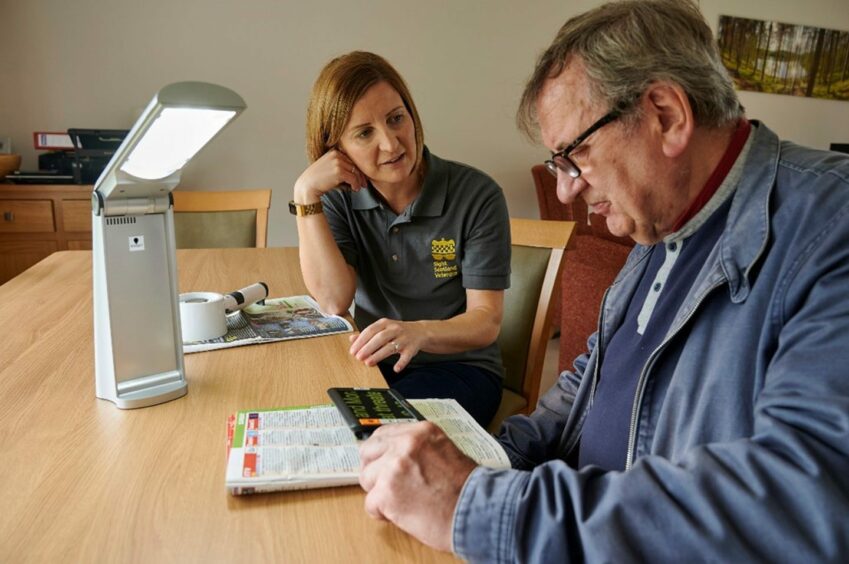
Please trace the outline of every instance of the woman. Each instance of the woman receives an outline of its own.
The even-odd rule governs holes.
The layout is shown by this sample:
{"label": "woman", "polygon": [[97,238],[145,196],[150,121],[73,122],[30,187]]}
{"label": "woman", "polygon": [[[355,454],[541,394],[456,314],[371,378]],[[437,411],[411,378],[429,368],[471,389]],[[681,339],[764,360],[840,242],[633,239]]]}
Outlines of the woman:
{"label": "woman", "polygon": [[369,366],[378,365],[388,385],[409,398],[454,398],[484,426],[490,421],[500,403],[502,371],[500,354],[495,341],[500,330],[504,289],[509,286],[510,243],[508,214],[503,194],[495,182],[477,170],[433,156],[423,144],[423,134],[416,108],[403,79],[385,59],[368,52],[353,52],[328,62],[314,85],[307,114],[307,149],[311,164],[296,181],[290,211],[297,215],[300,261],[307,288],[326,312],[342,314],[355,302],[355,320],[361,332],[351,337],[350,354]]}

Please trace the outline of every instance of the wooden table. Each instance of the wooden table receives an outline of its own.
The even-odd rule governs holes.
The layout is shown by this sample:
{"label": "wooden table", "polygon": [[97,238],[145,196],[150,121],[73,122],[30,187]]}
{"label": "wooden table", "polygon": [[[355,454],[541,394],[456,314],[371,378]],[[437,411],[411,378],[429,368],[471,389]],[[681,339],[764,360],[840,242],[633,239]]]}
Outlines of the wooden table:
{"label": "wooden table", "polygon": [[[454,560],[450,555],[433,551],[390,524],[371,519],[363,510],[364,493],[358,486],[240,497],[231,497],[224,488],[226,417],[240,409],[326,403],[326,387],[382,385],[380,373],[349,359],[345,334],[186,355],[188,396],[161,405],[125,411],[95,397],[91,286],[91,254],[87,251],[57,252],[0,287],[0,540],[0,562],[433,562]],[[305,294],[295,248],[177,251],[181,291],[228,291],[262,279],[269,284],[272,296]]]}

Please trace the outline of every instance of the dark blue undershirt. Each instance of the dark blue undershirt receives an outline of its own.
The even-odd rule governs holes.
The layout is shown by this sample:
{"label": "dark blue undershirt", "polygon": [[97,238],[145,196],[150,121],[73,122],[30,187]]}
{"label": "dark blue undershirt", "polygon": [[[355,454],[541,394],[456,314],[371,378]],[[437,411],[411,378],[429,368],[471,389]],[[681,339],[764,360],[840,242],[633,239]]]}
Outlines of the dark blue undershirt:
{"label": "dark blue undershirt", "polygon": [[[622,324],[614,333],[605,351],[601,366],[600,377],[592,404],[583,427],[579,456],[579,467],[595,465],[607,470],[625,470],[631,416],[640,373],[654,350],[661,344],[679,308],[720,236],[725,225],[731,201],[729,197],[695,233],[683,241],[680,253],[668,276],[664,288],[653,282],[665,260],[668,247],[677,243],[659,243],[652,248],[648,266],[631,301]],[[661,293],[642,335],[638,333],[638,317],[649,292]]]}

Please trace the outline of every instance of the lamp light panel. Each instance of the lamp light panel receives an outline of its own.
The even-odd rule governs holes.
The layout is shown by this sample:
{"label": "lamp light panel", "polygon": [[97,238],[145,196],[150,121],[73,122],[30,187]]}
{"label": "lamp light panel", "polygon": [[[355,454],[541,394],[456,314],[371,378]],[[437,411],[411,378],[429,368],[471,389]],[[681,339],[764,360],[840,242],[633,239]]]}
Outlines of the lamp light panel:
{"label": "lamp light panel", "polygon": [[120,170],[138,178],[149,180],[165,178],[181,168],[213,137],[236,115],[236,111],[199,108],[164,108],[134,148]]}

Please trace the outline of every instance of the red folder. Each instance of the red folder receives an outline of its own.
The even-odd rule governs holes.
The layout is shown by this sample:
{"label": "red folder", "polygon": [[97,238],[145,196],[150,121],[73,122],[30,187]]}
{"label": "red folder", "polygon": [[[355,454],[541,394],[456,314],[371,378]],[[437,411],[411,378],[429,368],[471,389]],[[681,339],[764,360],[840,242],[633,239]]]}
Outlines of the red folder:
{"label": "red folder", "polygon": [[38,150],[73,150],[74,146],[70,137],[66,132],[33,132],[34,148]]}

